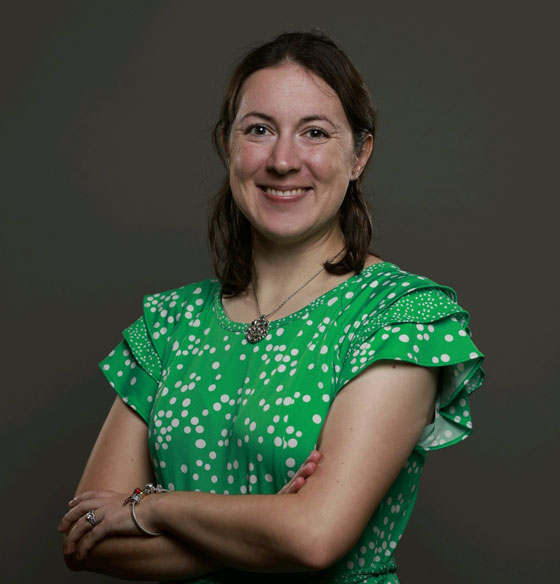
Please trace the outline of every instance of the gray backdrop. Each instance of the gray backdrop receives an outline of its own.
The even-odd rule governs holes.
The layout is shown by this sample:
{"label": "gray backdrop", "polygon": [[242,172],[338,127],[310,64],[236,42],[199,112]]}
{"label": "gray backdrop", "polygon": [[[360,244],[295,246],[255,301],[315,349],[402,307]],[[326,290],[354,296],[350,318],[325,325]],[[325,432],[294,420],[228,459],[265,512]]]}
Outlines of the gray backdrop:
{"label": "gray backdrop", "polygon": [[216,118],[227,72],[244,49],[284,31],[319,25],[344,47],[366,78],[378,107],[379,131],[367,183],[377,227],[377,249],[385,259],[454,287],[470,315],[475,341],[486,354],[487,384],[473,397],[474,435],[462,445],[429,455],[415,512],[397,554],[402,584],[549,582],[559,567],[553,493],[558,483],[558,323],[556,260],[551,248],[556,219],[550,200],[555,198],[559,101],[552,15],[538,2],[517,7],[511,2],[344,2],[330,9],[324,2],[283,2],[191,3],[176,0],[16,1],[3,8],[1,118],[3,367],[1,544],[3,582],[112,582],[106,577],[65,571],[56,528],[114,395],[95,365],[119,341],[120,331],[140,315],[142,295],[210,276],[211,272],[205,240],[206,203],[223,173],[209,145],[209,129]]}

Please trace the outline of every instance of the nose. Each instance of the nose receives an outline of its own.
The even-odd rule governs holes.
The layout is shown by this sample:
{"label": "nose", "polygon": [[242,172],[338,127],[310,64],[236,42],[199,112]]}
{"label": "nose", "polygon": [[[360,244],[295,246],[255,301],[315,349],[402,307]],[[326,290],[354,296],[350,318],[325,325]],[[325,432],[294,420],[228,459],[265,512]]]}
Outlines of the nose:
{"label": "nose", "polygon": [[296,144],[289,136],[278,136],[274,143],[267,161],[267,170],[283,176],[293,171],[299,170],[301,163]]}

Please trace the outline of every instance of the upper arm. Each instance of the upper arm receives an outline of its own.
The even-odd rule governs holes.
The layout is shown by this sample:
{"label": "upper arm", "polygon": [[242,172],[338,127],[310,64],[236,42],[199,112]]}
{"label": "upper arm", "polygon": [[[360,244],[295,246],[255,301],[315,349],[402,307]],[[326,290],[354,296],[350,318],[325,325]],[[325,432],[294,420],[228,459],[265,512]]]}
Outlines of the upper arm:
{"label": "upper arm", "polygon": [[317,511],[317,530],[325,535],[321,542],[326,554],[325,565],[329,565],[348,551],[359,537],[376,508],[404,465],[426,424],[430,423],[437,384],[437,369],[426,368],[398,361],[381,361],[372,365],[344,387],[335,399],[323,427],[318,446],[324,458],[314,474],[310,477],[301,493]]}
{"label": "upper arm", "polygon": [[153,476],[148,447],[148,430],[145,422],[129,407],[117,396],[104,423],[90,455],[76,493],[92,490],[113,490],[119,492],[126,492],[153,480]]}

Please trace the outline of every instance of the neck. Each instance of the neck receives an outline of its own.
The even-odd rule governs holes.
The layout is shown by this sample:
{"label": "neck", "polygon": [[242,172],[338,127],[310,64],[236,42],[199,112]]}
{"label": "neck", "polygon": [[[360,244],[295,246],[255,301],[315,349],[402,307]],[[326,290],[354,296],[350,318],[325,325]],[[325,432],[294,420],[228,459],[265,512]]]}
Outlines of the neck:
{"label": "neck", "polygon": [[[333,259],[344,247],[342,236],[338,229],[322,236],[304,245],[300,243],[289,245],[279,245],[269,241],[263,241],[257,237],[254,237],[253,254],[255,273],[254,283],[261,308],[265,313],[271,310],[304,283],[323,266],[325,261]],[[324,279],[327,275],[323,272],[309,286]]]}

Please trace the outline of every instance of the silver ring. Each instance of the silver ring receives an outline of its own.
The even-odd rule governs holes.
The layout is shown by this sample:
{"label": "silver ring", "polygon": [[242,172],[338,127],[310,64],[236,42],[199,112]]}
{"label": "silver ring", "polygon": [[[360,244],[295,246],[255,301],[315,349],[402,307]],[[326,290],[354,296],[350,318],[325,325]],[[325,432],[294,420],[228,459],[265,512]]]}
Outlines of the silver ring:
{"label": "silver ring", "polygon": [[95,515],[95,510],[91,509],[85,516],[86,521],[87,521],[94,527],[99,523]]}

